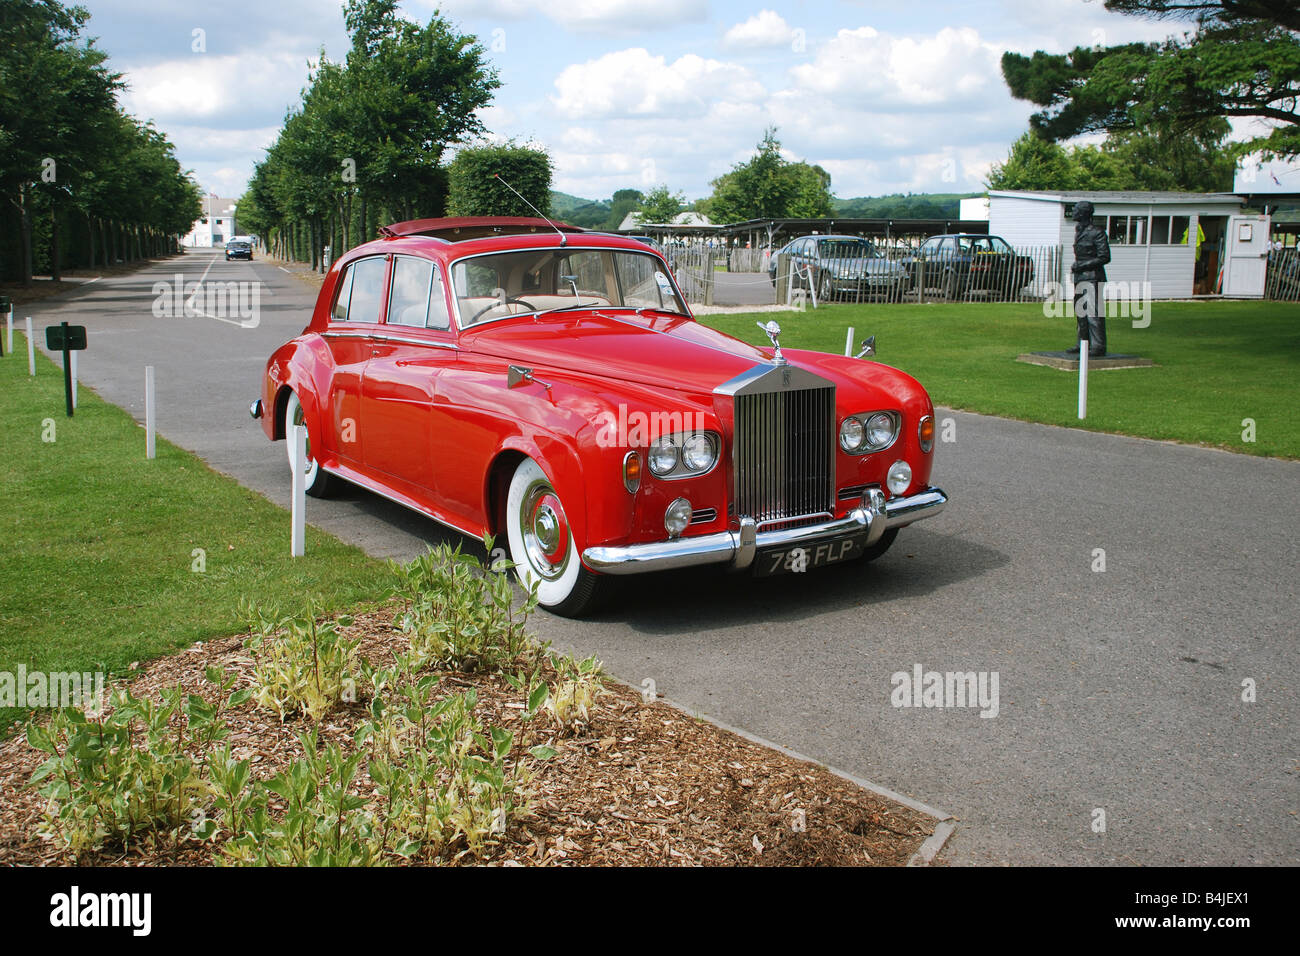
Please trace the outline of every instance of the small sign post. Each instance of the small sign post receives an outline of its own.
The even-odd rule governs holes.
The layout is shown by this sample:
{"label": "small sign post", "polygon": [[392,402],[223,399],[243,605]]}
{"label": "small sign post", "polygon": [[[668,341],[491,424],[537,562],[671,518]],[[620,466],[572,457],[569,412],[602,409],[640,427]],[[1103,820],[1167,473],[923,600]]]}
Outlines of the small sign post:
{"label": "small sign post", "polygon": [[1078,419],[1082,420],[1086,418],[1087,398],[1087,387],[1088,353],[1089,344],[1088,340],[1080,340],[1079,379],[1078,408]]}
{"label": "small sign post", "polygon": [[[8,350],[12,354],[12,306],[10,298],[4,295],[0,295],[0,312],[4,312],[7,318],[8,334],[9,337]],[[4,356],[6,352],[3,342],[0,342],[0,357]]]}
{"label": "small sign post", "polygon": [[156,457],[155,432],[155,397],[154,366],[145,366],[145,395],[146,459],[151,460]]}
{"label": "small sign post", "polygon": [[66,412],[68,417],[72,417],[74,412],[74,400],[71,352],[83,350],[87,347],[86,330],[84,326],[71,326],[66,321],[57,326],[46,327],[46,346],[49,351],[62,351],[65,388]]}
{"label": "small sign post", "polygon": [[305,555],[305,475],[307,452],[307,428],[302,425],[291,425],[288,438],[290,442],[292,475],[291,494],[291,556],[296,557]]}

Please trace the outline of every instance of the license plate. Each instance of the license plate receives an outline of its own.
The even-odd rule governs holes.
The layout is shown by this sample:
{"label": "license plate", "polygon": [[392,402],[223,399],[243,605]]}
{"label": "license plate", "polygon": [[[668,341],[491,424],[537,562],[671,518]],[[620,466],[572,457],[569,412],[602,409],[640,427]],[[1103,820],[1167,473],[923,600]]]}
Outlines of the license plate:
{"label": "license plate", "polygon": [[862,533],[822,541],[783,548],[761,550],[756,554],[753,567],[755,576],[768,576],[790,573],[798,573],[858,557],[864,553],[866,546],[866,534]]}

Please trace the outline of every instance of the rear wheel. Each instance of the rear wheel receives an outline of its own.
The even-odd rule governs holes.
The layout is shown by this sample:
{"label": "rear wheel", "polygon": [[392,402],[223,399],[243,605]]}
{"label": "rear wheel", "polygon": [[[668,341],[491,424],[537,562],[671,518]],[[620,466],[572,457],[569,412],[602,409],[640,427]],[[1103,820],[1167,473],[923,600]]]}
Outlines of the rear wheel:
{"label": "rear wheel", "polygon": [[[307,439],[307,452],[304,470],[307,494],[319,498],[328,497],[336,487],[336,480],[321,467],[312,454],[310,432]],[[290,432],[290,425],[305,425],[305,415],[298,396],[291,390],[286,404],[283,424],[287,450],[291,470],[293,451]]]}
{"label": "rear wheel", "polygon": [[536,585],[539,605],[555,614],[568,617],[577,617],[592,609],[603,581],[582,565],[564,508],[554,488],[538,464],[531,459],[524,459],[515,471],[507,496],[505,520],[509,547],[519,580],[527,590]]}

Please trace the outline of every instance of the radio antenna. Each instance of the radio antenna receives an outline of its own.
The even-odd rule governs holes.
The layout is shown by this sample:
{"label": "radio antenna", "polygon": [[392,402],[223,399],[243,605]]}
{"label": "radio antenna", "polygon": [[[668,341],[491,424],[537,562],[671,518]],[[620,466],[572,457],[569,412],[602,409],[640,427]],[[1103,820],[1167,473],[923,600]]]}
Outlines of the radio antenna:
{"label": "radio antenna", "polygon": [[565,234],[556,224],[543,214],[517,190],[497,174],[495,172],[492,177],[499,181],[518,197],[543,220],[555,230],[560,237],[561,241],[561,246],[567,246],[567,238]]}

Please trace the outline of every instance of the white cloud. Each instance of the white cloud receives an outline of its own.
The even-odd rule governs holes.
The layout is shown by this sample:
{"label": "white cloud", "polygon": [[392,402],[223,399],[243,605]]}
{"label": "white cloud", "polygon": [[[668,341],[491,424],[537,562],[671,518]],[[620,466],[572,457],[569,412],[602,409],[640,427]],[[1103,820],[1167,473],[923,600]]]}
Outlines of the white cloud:
{"label": "white cloud", "polygon": [[723,37],[724,46],[735,49],[751,49],[784,46],[790,43],[794,32],[783,17],[774,11],[765,9],[748,19],[731,27]]}
{"label": "white cloud", "polygon": [[[129,87],[123,98],[125,107],[140,118],[182,123],[215,119],[223,115],[241,122],[248,122],[250,106],[256,110],[254,119],[282,119],[284,106],[298,100],[298,92],[305,83],[308,70],[305,58],[293,54],[249,52],[235,55],[198,55],[123,70]],[[249,92],[255,90],[258,94],[254,102],[250,103]]]}
{"label": "white cloud", "polygon": [[539,4],[534,0],[422,0],[418,5],[429,10],[436,8],[449,15],[478,20],[523,20],[539,14],[570,30],[591,33],[642,33],[654,30],[671,30],[684,23],[701,22],[707,18],[708,4],[699,0],[570,0],[562,4]]}
{"label": "white cloud", "polygon": [[975,103],[992,93],[1006,93],[1000,74],[1000,48],[981,39],[978,31],[970,27],[957,28],[945,27],[931,37],[902,37],[883,34],[871,27],[839,30],[834,38],[819,47],[812,62],[798,65],[790,71],[800,88],[828,97],[880,106],[917,108]]}
{"label": "white cloud", "polygon": [[669,65],[665,57],[652,55],[645,48],[632,48],[606,54],[596,59],[566,67],[555,80],[556,94],[551,100],[566,116],[586,120],[605,117],[701,117],[707,114],[712,104],[756,101],[766,93],[761,83],[744,67],[687,53]]}

